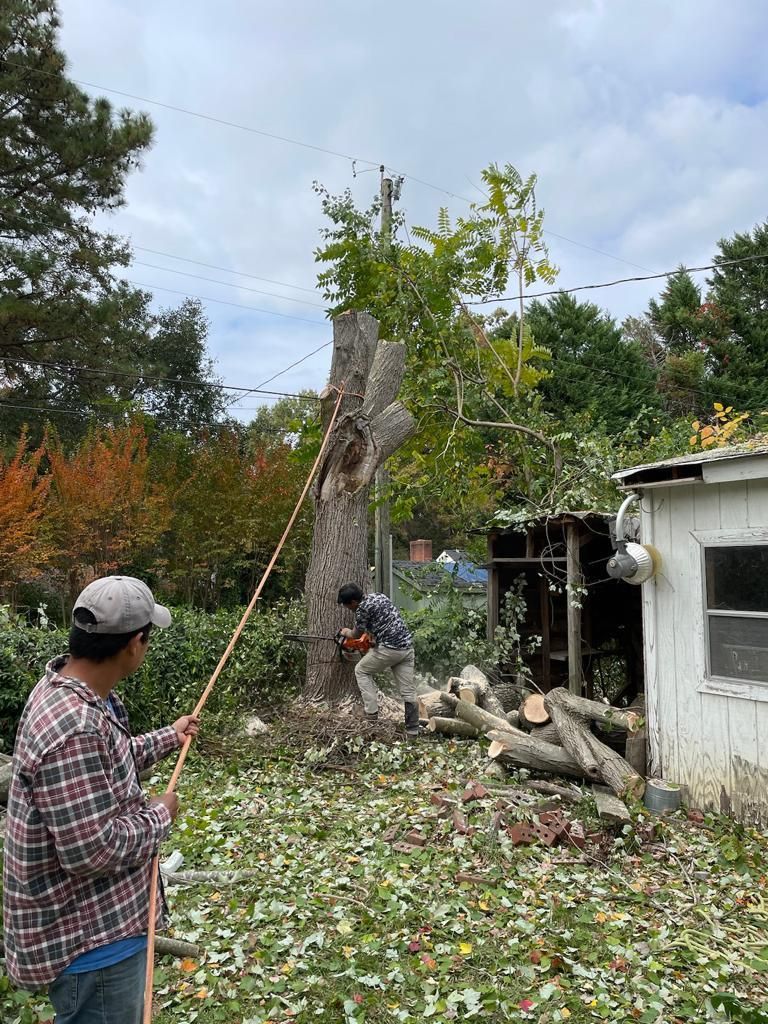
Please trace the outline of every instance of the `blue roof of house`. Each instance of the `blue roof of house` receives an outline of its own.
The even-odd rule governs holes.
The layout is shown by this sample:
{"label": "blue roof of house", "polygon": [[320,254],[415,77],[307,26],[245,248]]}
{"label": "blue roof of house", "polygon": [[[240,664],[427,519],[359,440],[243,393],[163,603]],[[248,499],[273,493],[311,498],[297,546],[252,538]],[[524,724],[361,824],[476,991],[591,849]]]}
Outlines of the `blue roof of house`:
{"label": "blue roof of house", "polygon": [[444,578],[443,574],[447,573],[453,577],[454,585],[462,589],[474,587],[484,589],[487,585],[488,573],[486,569],[477,567],[472,562],[466,561],[456,563],[426,562],[419,562],[400,560],[396,560],[392,563],[394,569],[408,577],[409,581],[418,588],[426,590],[437,587]]}

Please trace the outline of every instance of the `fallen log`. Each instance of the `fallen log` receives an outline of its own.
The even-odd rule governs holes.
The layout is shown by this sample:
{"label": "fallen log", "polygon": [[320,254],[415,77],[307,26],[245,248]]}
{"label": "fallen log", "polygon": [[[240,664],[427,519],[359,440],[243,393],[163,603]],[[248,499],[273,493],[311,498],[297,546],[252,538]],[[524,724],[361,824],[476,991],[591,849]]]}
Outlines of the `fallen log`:
{"label": "fallen log", "polygon": [[488,678],[480,669],[473,665],[467,665],[462,669],[460,677],[464,682],[459,686],[458,693],[460,699],[466,699],[464,692],[471,692],[475,699],[470,701],[478,704],[491,713],[503,719],[505,713],[505,709],[495,692],[493,687]]}
{"label": "fallen log", "polygon": [[543,780],[529,780],[524,783],[519,783],[518,788],[528,789],[535,792],[553,796],[557,796],[566,801],[572,803],[577,803],[584,799],[584,795],[581,790],[575,787],[565,787]]}
{"label": "fallen log", "polygon": [[12,755],[0,752],[0,765],[10,763],[12,760]]}
{"label": "fallen log", "polygon": [[563,745],[558,732],[557,727],[551,722],[545,725],[536,727],[530,730],[530,735],[534,738],[561,746]]}
{"label": "fallen log", "polygon": [[427,720],[433,717],[450,717],[454,712],[459,699],[452,694],[444,691],[434,690],[420,696],[418,700],[420,718]]}
{"label": "fallen log", "polygon": [[494,729],[508,732],[513,731],[513,727],[507,722],[506,718],[496,716],[478,706],[459,700],[456,705],[456,716],[464,721],[469,723],[484,734],[489,730]]}
{"label": "fallen log", "polygon": [[185,941],[162,936],[155,936],[155,952],[160,955],[171,955],[178,958],[195,957],[200,957],[203,953],[202,947],[192,943]]}
{"label": "fallen log", "polygon": [[638,731],[642,726],[642,716],[635,711],[616,708],[572,694],[563,687],[556,687],[543,697],[544,708],[551,713],[553,701],[565,708],[573,715],[602,722],[613,726],[625,729],[630,733]]}
{"label": "fallen log", "polygon": [[167,885],[202,884],[225,885],[236,884],[259,876],[261,872],[254,869],[242,869],[228,872],[224,871],[205,871],[195,870],[175,872],[163,872],[163,880]]}
{"label": "fallen log", "polygon": [[489,758],[517,768],[523,767],[559,775],[565,775],[577,778],[584,778],[585,773],[575,759],[564,748],[534,739],[529,734],[491,729],[487,734],[491,742],[488,753]]}
{"label": "fallen log", "polygon": [[644,780],[620,754],[604,744],[592,733],[586,720],[572,713],[569,709],[568,699],[571,695],[560,687],[546,695],[549,709],[564,746],[581,767],[585,776],[594,782],[604,781],[618,797],[642,798],[645,787]]}
{"label": "fallen log", "polygon": [[429,719],[427,726],[428,731],[450,736],[465,738],[477,738],[480,734],[479,730],[469,722],[454,718],[449,718],[436,716]]}
{"label": "fallen log", "polygon": [[515,710],[507,712],[505,716],[508,723],[514,727],[520,729],[521,727],[519,716],[519,713]]}
{"label": "fallen log", "polygon": [[521,703],[518,712],[522,726],[529,729],[549,723],[550,719],[550,714],[544,703],[544,695],[537,693],[529,693]]}
{"label": "fallen log", "polygon": [[499,700],[506,713],[517,709],[522,702],[532,691],[521,683],[503,679],[492,684],[494,694]]}

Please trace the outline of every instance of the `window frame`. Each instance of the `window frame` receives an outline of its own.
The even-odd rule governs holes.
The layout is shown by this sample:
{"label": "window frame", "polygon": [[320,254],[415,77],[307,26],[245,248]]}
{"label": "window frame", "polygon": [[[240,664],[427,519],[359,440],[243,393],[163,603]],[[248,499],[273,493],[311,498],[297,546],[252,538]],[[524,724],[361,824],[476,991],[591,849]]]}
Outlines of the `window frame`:
{"label": "window frame", "polygon": [[701,692],[768,703],[768,681],[744,680],[713,674],[711,666],[710,629],[710,616],[729,618],[755,618],[768,620],[768,612],[742,612],[719,609],[709,610],[708,605],[706,568],[706,550],[717,547],[768,546],[768,528],[746,528],[739,530],[691,531],[692,543],[692,577],[698,588],[699,599],[693,604],[697,611],[697,633],[701,641],[695,645],[697,660],[697,674],[700,680],[697,690]]}

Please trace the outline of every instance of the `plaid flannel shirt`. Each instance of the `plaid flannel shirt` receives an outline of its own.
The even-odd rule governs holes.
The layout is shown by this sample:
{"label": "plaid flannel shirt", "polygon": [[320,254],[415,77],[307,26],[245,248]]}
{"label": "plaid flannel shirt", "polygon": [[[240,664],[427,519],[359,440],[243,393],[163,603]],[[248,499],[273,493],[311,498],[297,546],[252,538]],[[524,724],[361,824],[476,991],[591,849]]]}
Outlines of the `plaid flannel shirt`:
{"label": "plaid flannel shirt", "polygon": [[[3,883],[3,916],[8,975],[17,986],[33,990],[52,982],[75,957],[92,948],[146,932],[152,858],[172,826],[169,811],[161,804],[148,806],[137,774],[181,745],[172,725],[141,736],[131,737],[124,705],[113,692],[116,715],[84,683],[66,675],[66,656],[52,660],[27,702],[17,733],[7,811]],[[165,924],[164,900],[158,900],[158,928]]]}

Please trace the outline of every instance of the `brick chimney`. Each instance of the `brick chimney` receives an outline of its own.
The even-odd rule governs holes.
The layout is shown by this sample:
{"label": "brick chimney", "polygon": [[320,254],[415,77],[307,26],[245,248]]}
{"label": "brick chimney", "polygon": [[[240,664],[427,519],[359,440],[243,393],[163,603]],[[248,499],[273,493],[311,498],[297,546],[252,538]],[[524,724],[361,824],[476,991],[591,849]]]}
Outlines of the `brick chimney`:
{"label": "brick chimney", "polygon": [[432,540],[419,539],[410,541],[410,560],[414,562],[425,563],[432,561]]}

